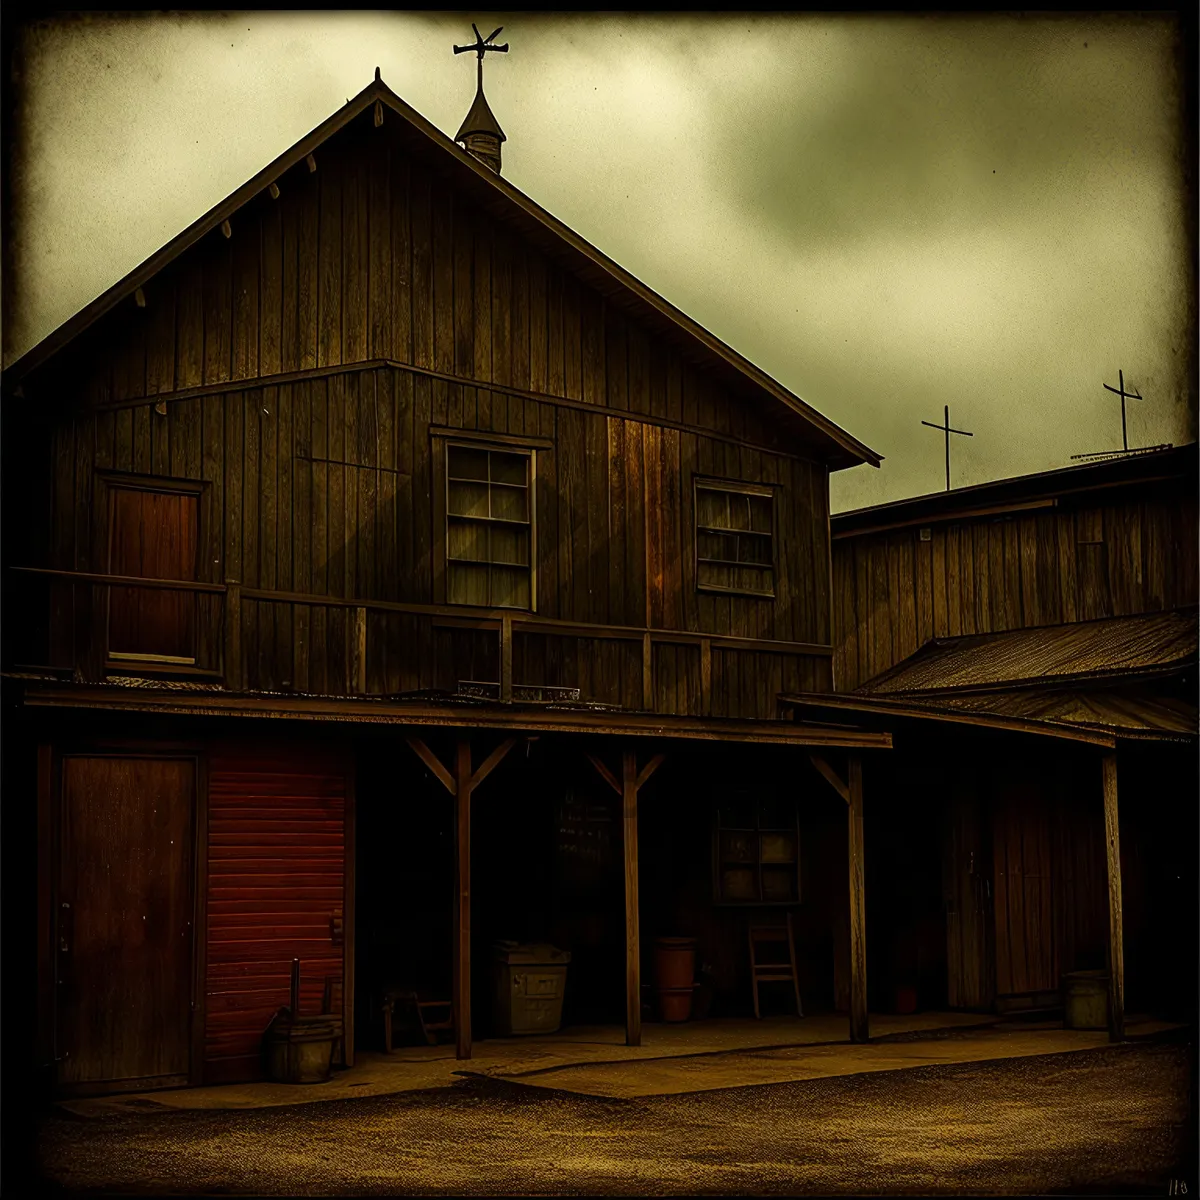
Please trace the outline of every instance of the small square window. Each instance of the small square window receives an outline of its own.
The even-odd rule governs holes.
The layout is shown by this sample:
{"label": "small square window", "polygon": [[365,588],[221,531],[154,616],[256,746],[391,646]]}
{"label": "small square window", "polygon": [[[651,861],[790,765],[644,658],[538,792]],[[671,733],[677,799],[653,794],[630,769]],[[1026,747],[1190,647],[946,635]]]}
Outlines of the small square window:
{"label": "small square window", "polygon": [[697,585],[699,589],[770,597],[774,596],[774,497],[771,489],[711,481],[697,481],[695,487]]}
{"label": "small square window", "polygon": [[532,507],[533,457],[530,451],[497,450],[451,443],[447,445],[446,600],[451,604],[532,609],[533,518]]}
{"label": "small square window", "polygon": [[737,793],[724,796],[717,807],[714,834],[714,900],[722,904],[794,904],[800,900],[799,852],[799,825],[795,807],[768,796],[758,797]]}

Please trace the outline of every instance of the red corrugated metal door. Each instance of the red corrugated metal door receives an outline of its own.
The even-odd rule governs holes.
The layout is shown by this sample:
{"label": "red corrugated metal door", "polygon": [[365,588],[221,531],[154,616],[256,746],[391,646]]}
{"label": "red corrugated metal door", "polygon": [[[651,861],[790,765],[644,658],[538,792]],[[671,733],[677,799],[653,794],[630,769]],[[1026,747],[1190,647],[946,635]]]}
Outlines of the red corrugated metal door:
{"label": "red corrugated metal door", "polygon": [[348,999],[346,937],[352,914],[347,872],[348,814],[352,808],[352,774],[348,755],[338,749],[295,745],[228,745],[215,748],[209,763],[205,1082],[261,1078],[261,1039],[276,1009],[288,1003],[292,959],[301,959],[301,1012],[319,1012],[327,977],[334,980],[334,1011],[341,1012]]}

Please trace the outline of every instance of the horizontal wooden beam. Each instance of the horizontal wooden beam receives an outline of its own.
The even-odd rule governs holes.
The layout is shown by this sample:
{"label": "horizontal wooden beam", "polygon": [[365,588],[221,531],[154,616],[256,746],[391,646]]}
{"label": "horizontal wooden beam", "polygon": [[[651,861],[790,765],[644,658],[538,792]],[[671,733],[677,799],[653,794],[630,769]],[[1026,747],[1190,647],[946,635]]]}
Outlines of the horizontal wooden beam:
{"label": "horizontal wooden beam", "polygon": [[[449,383],[606,417],[612,417],[698,435],[725,444],[752,450],[786,460],[808,462],[814,461],[799,454],[766,444],[733,437],[714,430],[650,414],[630,412],[554,394],[524,389],[471,376],[454,374],[386,358],[374,358],[348,363],[283,372],[193,386],[155,395],[146,394],[92,405],[94,411],[122,410],[152,403],[161,397],[178,400],[248,391],[369,370],[390,369]],[[454,430],[457,436],[491,437],[489,430]]]}
{"label": "horizontal wooden beam", "polygon": [[999,516],[1049,508],[1057,506],[1057,497],[981,506],[920,517],[898,519],[892,522],[883,522],[875,525],[849,530],[832,532],[832,540],[837,541],[877,533],[895,531],[906,528],[938,525],[987,516]]}
{"label": "horizontal wooden beam", "polygon": [[81,584],[96,584],[126,587],[137,587],[219,594],[226,593],[226,585],[195,581],[146,577],[138,577],[22,566],[11,566],[7,569],[17,572],[64,579]]}
{"label": "horizontal wooden beam", "polygon": [[418,727],[490,729],[515,733],[535,732],[645,737],[755,744],[891,749],[891,734],[806,726],[783,721],[719,720],[625,712],[500,707],[391,702],[366,699],[285,695],[259,696],[236,695],[217,691],[189,691],[122,688],[118,685],[68,685],[27,681],[24,699],[26,706],[327,721]]}
{"label": "horizontal wooden beam", "polygon": [[409,736],[404,739],[452,796],[457,794],[458,788],[454,777],[422,739]]}

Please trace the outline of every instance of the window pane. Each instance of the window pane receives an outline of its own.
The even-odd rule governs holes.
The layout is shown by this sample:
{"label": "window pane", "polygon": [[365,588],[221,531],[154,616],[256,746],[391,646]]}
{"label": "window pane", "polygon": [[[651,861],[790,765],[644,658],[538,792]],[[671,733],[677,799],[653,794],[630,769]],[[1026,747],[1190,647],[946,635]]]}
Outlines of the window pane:
{"label": "window pane", "polygon": [[730,527],[737,530],[748,530],[750,526],[750,518],[749,497],[741,495],[731,495],[729,497]]}
{"label": "window pane", "polygon": [[754,834],[725,831],[720,834],[720,851],[722,863],[726,865],[744,863],[749,864],[755,862],[755,848],[753,844]]}
{"label": "window pane", "polygon": [[464,447],[450,446],[448,456],[448,475],[453,478],[487,481],[488,477],[488,451]]}
{"label": "window pane", "polygon": [[491,456],[491,482],[526,486],[528,482],[528,473],[529,456],[524,454],[510,454],[492,451]]}
{"label": "window pane", "polygon": [[720,529],[730,528],[727,493],[703,488],[697,488],[697,525]]}
{"label": "window pane", "polygon": [[488,606],[488,567],[447,563],[447,601],[452,603]]}
{"label": "window pane", "polygon": [[797,893],[795,868],[790,866],[764,866],[761,873],[763,898],[766,901],[790,901],[796,899]]}
{"label": "window pane", "polygon": [[745,563],[765,564],[770,566],[771,560],[771,539],[767,537],[751,534],[744,534],[738,538],[738,561]]}
{"label": "window pane", "polygon": [[529,608],[530,582],[528,569],[522,568],[493,567],[491,571],[492,579],[491,605],[499,607],[508,607]]}
{"label": "window pane", "polygon": [[728,901],[750,901],[758,899],[758,894],[755,871],[751,869],[734,868],[723,871],[721,876],[722,884],[722,899]]}
{"label": "window pane", "polygon": [[528,510],[527,506],[528,490],[494,483],[491,490],[491,516],[500,519],[518,521],[528,520]]}
{"label": "window pane", "polygon": [[767,496],[749,496],[751,522],[750,527],[753,531],[768,534],[772,533],[772,498]]}
{"label": "window pane", "polygon": [[486,483],[467,483],[451,482],[449,486],[448,503],[448,512],[453,515],[484,517],[489,516],[488,503],[488,487]]}
{"label": "window pane", "polygon": [[485,563],[488,558],[488,549],[487,540],[488,526],[481,522],[458,520],[452,518],[448,524],[447,556],[452,559],[466,559]]}
{"label": "window pane", "polygon": [[517,528],[501,525],[496,525],[491,528],[491,547],[490,560],[494,563],[502,564],[527,565],[529,560],[529,530],[525,528]]}
{"label": "window pane", "polygon": [[733,582],[729,585],[739,591],[763,594],[770,594],[773,590],[773,572],[768,568],[742,566],[730,569]]}
{"label": "window pane", "polygon": [[711,559],[733,563],[737,561],[737,542],[736,535],[713,533],[701,531],[698,536],[698,551],[700,559]]}
{"label": "window pane", "polygon": [[728,589],[733,587],[733,573],[737,568],[701,562],[698,566],[698,582],[700,586],[723,588]]}

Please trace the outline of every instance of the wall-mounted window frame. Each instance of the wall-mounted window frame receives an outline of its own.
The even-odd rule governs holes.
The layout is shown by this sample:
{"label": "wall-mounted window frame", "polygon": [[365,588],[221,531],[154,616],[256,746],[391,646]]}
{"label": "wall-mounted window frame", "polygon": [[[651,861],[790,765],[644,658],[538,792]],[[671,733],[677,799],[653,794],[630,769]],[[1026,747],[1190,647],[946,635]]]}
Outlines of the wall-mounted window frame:
{"label": "wall-mounted window frame", "polygon": [[[696,474],[692,480],[693,524],[693,567],[697,591],[774,600],[777,572],[778,523],[777,486]],[[726,515],[722,521],[718,508],[722,497],[726,503]],[[745,521],[740,520],[741,501],[745,501]]]}
{"label": "wall-mounted window frame", "polygon": [[798,905],[801,901],[800,850],[800,829],[798,808],[770,795],[758,796],[737,792],[715,799],[712,817],[713,841],[713,899],[716,906],[745,907],[782,907]]}
{"label": "wall-mounted window frame", "polygon": [[[435,463],[441,479],[437,482],[438,510],[435,515],[437,565],[435,601],[478,608],[536,612],[538,580],[537,451],[551,448],[553,443],[546,439],[430,427]],[[487,570],[487,591],[471,596],[469,580],[483,568]],[[522,569],[527,579],[527,590],[504,585]],[[527,562],[515,561],[523,537]],[[524,480],[519,483],[515,468],[518,462],[524,466]]]}

